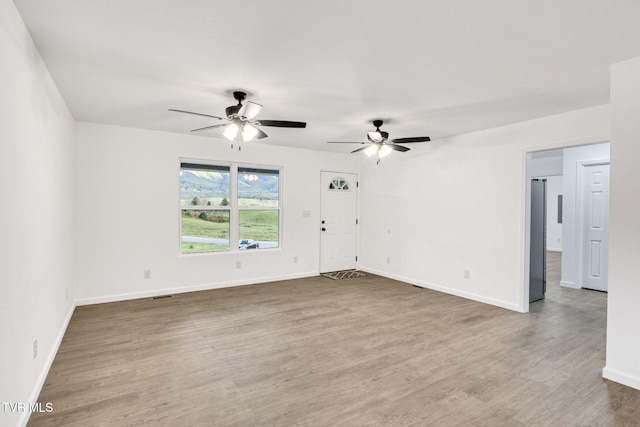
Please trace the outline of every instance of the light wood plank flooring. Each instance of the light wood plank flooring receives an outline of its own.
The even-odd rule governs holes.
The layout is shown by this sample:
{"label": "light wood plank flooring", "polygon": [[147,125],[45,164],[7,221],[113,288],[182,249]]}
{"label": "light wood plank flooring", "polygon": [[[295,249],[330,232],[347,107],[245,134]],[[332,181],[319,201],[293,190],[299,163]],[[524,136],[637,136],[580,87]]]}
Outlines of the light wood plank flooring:
{"label": "light wood plank flooring", "polygon": [[602,379],[601,371],[604,365],[606,294],[572,289],[550,289],[548,299],[532,304],[530,314],[521,314],[371,275],[339,281],[318,277],[177,295],[166,299],[147,299],[77,307],[38,401],[54,404],[54,413],[33,413],[29,426],[269,426],[400,425],[469,426],[640,426],[640,391]]}

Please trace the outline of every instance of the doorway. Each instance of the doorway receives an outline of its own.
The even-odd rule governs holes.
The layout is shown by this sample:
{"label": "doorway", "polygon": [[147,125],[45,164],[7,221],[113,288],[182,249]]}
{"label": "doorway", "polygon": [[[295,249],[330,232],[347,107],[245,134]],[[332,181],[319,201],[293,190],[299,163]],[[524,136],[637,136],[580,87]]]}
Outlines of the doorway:
{"label": "doorway", "polygon": [[321,228],[320,273],[355,269],[357,261],[357,193],[358,183],[356,174],[339,172],[329,172],[321,171]]}
{"label": "doorway", "polygon": [[[608,191],[604,193],[604,188],[608,189],[609,142],[594,144],[540,151],[527,153],[526,235],[525,282],[523,311],[528,311],[531,288],[531,276],[532,206],[531,179],[546,179],[548,183],[546,203],[547,207],[545,276],[548,291],[547,298],[554,299],[572,298],[573,292],[567,288],[585,288],[603,290],[592,284],[588,284],[590,279],[606,283],[608,263],[606,233],[608,226]],[[555,185],[558,191],[552,190]]]}

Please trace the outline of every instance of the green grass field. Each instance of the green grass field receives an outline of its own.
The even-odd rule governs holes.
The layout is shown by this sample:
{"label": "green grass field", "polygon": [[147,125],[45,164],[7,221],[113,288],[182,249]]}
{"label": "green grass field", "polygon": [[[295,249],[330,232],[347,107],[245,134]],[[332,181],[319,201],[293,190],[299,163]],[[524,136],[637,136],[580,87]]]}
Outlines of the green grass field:
{"label": "green grass field", "polygon": [[[278,241],[279,237],[279,211],[240,210],[239,215],[239,238],[269,241]],[[182,224],[182,235],[204,237],[229,239],[229,222],[214,222],[201,219],[182,216],[181,220]],[[223,250],[228,250],[228,245],[193,242],[182,242],[182,253],[192,253]]]}
{"label": "green grass field", "polygon": [[204,220],[197,218],[183,217],[181,218],[182,222],[182,235],[217,238],[229,238],[229,222],[213,222]]}
{"label": "green grass field", "polygon": [[278,228],[279,222],[278,217],[279,211],[252,211],[248,210],[244,211],[239,211],[239,219],[240,223],[239,230],[239,239],[249,239],[271,241],[278,241]]}
{"label": "green grass field", "polygon": [[228,245],[222,244],[215,244],[196,242],[182,242],[182,254],[197,253],[216,251],[227,250],[229,249]]}

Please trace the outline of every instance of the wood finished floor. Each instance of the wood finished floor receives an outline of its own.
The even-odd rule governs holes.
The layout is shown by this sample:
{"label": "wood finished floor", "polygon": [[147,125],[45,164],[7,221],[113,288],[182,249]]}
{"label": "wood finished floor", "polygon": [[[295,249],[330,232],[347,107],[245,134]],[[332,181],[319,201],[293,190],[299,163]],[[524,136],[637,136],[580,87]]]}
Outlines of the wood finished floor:
{"label": "wood finished floor", "polygon": [[177,295],[166,299],[147,299],[77,307],[38,401],[53,403],[54,413],[33,413],[28,426],[255,426],[414,425],[459,426],[640,426],[640,391],[601,379],[605,348],[606,293],[560,288],[551,273],[547,300],[532,304],[530,314],[521,314],[371,275],[340,281],[319,277]]}

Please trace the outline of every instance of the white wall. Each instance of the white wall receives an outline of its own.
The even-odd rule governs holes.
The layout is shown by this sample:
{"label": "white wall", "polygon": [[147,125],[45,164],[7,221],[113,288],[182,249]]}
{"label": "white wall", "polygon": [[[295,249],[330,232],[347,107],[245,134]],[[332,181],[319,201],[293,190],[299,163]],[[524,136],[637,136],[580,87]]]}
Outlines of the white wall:
{"label": "white wall", "polygon": [[[555,148],[608,139],[610,122],[608,105],[592,108],[436,141],[426,144],[413,144],[411,153],[392,154],[377,166],[372,161],[363,169],[361,183],[361,254],[359,266],[366,270],[412,283],[519,311],[527,311],[524,279],[527,272],[524,260],[527,253],[525,246],[526,176],[526,152]],[[470,279],[464,279],[464,270],[470,270]]]}
{"label": "white wall", "polygon": [[563,249],[561,285],[574,288],[581,288],[580,277],[580,259],[582,255],[582,244],[579,215],[577,210],[580,205],[579,182],[578,174],[582,172],[581,163],[595,161],[608,161],[610,156],[610,142],[597,144],[566,148],[563,157],[563,190],[564,194],[563,201]]}
{"label": "white wall", "polygon": [[616,64],[612,67],[611,86],[612,125],[611,160],[609,278],[606,367],[603,372],[604,377],[640,389],[640,341],[638,330],[640,319],[640,199],[638,189],[640,178],[640,120],[640,57],[632,60]]}
{"label": "white wall", "polygon": [[533,177],[558,176],[563,174],[563,153],[564,149],[554,149],[552,150],[545,150],[531,153],[530,159],[528,163],[529,176]]}
{"label": "white wall", "polygon": [[[0,198],[2,202],[0,226],[0,365],[0,402],[15,404],[36,399],[72,311],[74,295],[74,231],[72,118],[46,68],[12,1],[0,0],[0,67],[2,74],[0,81]],[[0,426],[24,425],[29,413],[0,410]],[[38,357],[33,357],[33,339],[38,339]]]}
{"label": "white wall", "polygon": [[[79,122],[76,127],[77,155],[78,304],[83,304],[284,279],[319,274],[319,242],[320,170],[334,170],[357,173],[361,158],[346,154],[326,153],[280,147],[261,142],[243,144],[242,151],[232,150],[227,140],[220,138],[168,133]],[[180,157],[283,166],[283,236],[280,249],[189,255],[179,255],[179,161]],[[144,279],[144,269],[151,269],[151,279]],[[303,211],[311,211],[311,217],[303,217]],[[241,261],[242,269],[236,269],[236,261]]]}

